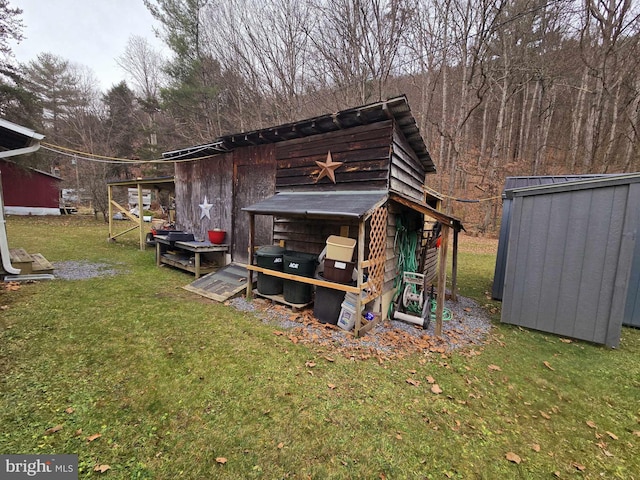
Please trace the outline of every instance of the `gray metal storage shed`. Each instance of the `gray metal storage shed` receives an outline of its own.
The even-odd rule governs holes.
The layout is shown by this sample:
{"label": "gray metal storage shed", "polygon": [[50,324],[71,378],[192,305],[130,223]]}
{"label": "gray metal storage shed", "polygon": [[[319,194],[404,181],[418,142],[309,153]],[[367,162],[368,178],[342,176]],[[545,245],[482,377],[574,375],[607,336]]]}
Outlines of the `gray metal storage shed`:
{"label": "gray metal storage shed", "polygon": [[640,173],[509,190],[505,196],[512,201],[503,296],[502,322],[616,347],[619,343],[622,323],[629,296],[636,297],[638,293],[629,289],[638,229],[640,222]]}
{"label": "gray metal storage shed", "polygon": [[511,208],[512,200],[506,197],[506,191],[514,189],[574,181],[605,177],[610,175],[566,175],[564,176],[527,176],[507,177],[502,195],[503,199],[503,205],[498,247],[492,287],[492,298],[496,300],[502,300],[506,262],[508,241],[508,235],[511,218]]}

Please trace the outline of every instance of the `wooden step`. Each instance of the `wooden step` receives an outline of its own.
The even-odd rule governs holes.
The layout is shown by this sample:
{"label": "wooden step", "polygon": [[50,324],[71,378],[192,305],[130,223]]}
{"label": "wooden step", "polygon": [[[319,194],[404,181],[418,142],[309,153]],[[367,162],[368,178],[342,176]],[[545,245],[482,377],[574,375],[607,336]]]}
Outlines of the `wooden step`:
{"label": "wooden step", "polygon": [[10,256],[10,261],[13,267],[20,270],[22,274],[28,274],[32,273],[32,267],[33,261],[31,255],[26,252],[23,248],[15,248],[9,250]]}
{"label": "wooden step", "polygon": [[54,269],[53,265],[40,253],[31,254],[32,260],[32,273],[40,274],[44,274],[53,273]]}
{"label": "wooden step", "polygon": [[20,275],[35,274],[46,274],[53,273],[54,267],[41,253],[30,254],[23,248],[9,249],[10,255],[10,260],[13,267],[20,270]]}

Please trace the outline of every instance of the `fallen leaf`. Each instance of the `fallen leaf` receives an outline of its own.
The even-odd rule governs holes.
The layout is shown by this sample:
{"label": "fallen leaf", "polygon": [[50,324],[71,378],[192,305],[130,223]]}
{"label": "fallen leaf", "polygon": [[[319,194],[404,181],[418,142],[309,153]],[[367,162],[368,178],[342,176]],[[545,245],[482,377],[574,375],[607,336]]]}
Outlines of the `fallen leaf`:
{"label": "fallen leaf", "polygon": [[216,460],[217,463],[222,464],[226,464],[227,462],[227,458],[223,457],[217,457]]}
{"label": "fallen leaf", "polygon": [[608,457],[613,457],[614,455],[610,452],[607,450],[603,450],[604,455]]}
{"label": "fallen leaf", "polygon": [[546,419],[551,419],[551,416],[546,413],[547,412],[541,411],[540,412],[541,416]]}
{"label": "fallen leaf", "polygon": [[323,358],[329,362],[335,362],[335,359],[331,357],[326,356]]}
{"label": "fallen leaf", "polygon": [[561,475],[559,471],[554,471],[554,476],[558,478],[560,478]]}
{"label": "fallen leaf", "polygon": [[277,446],[278,449],[282,449],[284,446],[284,442],[280,442]]}
{"label": "fallen leaf", "polygon": [[435,379],[431,376],[427,376],[426,379],[429,384],[433,384],[435,383]]}
{"label": "fallen leaf", "polygon": [[111,467],[110,466],[105,464],[100,464],[102,465],[97,465],[94,467],[94,471],[102,473],[104,473],[109,470],[110,470]]}
{"label": "fallen leaf", "polygon": [[333,390],[334,389],[336,388],[336,385],[330,383],[326,385],[328,386],[328,388]]}
{"label": "fallen leaf", "polygon": [[614,440],[618,440],[618,438],[614,433],[607,431],[607,435]]}
{"label": "fallen leaf", "polygon": [[501,369],[500,367],[496,365],[491,364],[489,365],[488,366],[489,370],[497,371],[501,371]]}
{"label": "fallen leaf", "polygon": [[420,385],[420,381],[412,379],[413,378],[407,378],[406,380],[406,384],[407,383],[414,386],[418,386]]}
{"label": "fallen leaf", "polygon": [[431,388],[431,392],[435,394],[439,394],[443,392],[443,391],[439,386],[438,384],[433,384]]}
{"label": "fallen leaf", "polygon": [[539,444],[534,444],[530,447],[536,452],[540,452],[541,448]]}
{"label": "fallen leaf", "polygon": [[45,434],[52,434],[57,432],[63,429],[63,425],[57,425],[55,426],[50,428],[45,431]]}
{"label": "fallen leaf", "polygon": [[583,471],[587,468],[584,465],[576,463],[578,462],[573,462],[572,465],[573,467],[582,472]]}
{"label": "fallen leaf", "polygon": [[508,461],[518,464],[522,463],[521,462],[521,458],[517,454],[512,452],[508,452],[505,456],[505,457]]}
{"label": "fallen leaf", "polygon": [[544,361],[543,363],[545,366],[546,367],[550,370],[554,371],[555,370],[550,364],[548,361]]}
{"label": "fallen leaf", "polygon": [[83,431],[82,429],[78,429],[78,431],[77,429],[74,435],[76,436],[78,436],[82,435]]}
{"label": "fallen leaf", "polygon": [[401,440],[402,440],[403,436],[402,438],[402,435],[399,433],[396,434],[396,439]]}
{"label": "fallen leaf", "polygon": [[411,374],[415,374],[418,372],[414,369],[410,370],[407,372]]}
{"label": "fallen leaf", "polygon": [[640,431],[633,431],[632,434],[636,436],[640,437]]}
{"label": "fallen leaf", "polygon": [[88,437],[87,438],[87,442],[92,442],[97,439],[101,437],[102,435],[99,433],[97,433],[92,435]]}
{"label": "fallen leaf", "polygon": [[588,420],[587,422],[586,420],[586,424],[591,428],[595,429],[597,428],[596,424],[592,420]]}
{"label": "fallen leaf", "polygon": [[65,410],[65,412],[68,414],[70,414],[74,413],[75,410],[71,407],[70,407]]}
{"label": "fallen leaf", "polygon": [[316,363],[312,361],[307,361],[305,364],[306,367],[311,368],[315,367],[316,365]]}
{"label": "fallen leaf", "polygon": [[560,337],[560,341],[564,343],[568,343],[566,344],[572,343],[572,340],[571,339],[561,338]]}

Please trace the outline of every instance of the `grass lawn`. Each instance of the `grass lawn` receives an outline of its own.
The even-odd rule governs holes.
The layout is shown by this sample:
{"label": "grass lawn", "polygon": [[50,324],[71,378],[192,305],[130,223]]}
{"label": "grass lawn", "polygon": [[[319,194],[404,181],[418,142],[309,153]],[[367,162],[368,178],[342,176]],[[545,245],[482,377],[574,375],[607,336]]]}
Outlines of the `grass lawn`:
{"label": "grass lawn", "polygon": [[[437,479],[640,478],[640,331],[625,328],[617,350],[499,324],[499,304],[487,300],[495,259],[495,244],[462,237],[459,273],[460,294],[475,298],[495,314],[493,332],[484,347],[449,355],[425,354],[384,362],[356,361],[307,345],[295,344],[249,314],[202,298],[181,289],[194,278],[176,269],[155,267],[153,250],[138,251],[135,232],[114,243],[107,243],[107,225],[88,216],[52,218],[8,218],[7,227],[10,245],[43,254],[49,261],[84,260],[111,264],[119,275],[73,281],[58,280],[24,285],[15,290],[0,289],[0,454],[78,453],[81,478],[156,479],[344,478],[355,479]],[[433,379],[443,392],[431,393]]]}

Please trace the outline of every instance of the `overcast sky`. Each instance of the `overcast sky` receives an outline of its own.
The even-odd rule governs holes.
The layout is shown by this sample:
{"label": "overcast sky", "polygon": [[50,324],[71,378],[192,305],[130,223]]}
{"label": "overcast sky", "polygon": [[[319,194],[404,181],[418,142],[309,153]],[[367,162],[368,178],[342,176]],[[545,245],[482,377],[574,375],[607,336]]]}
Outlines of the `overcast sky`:
{"label": "overcast sky", "polygon": [[36,58],[39,53],[49,52],[75,63],[91,68],[99,81],[103,92],[125,78],[125,74],[116,63],[115,59],[123,54],[130,36],[135,35],[144,37],[157,49],[163,48],[162,42],[154,36],[153,29],[157,24],[144,5],[143,0],[9,0],[10,6],[23,9],[24,39],[20,44],[14,44],[13,49],[16,60],[21,63],[26,63]]}

